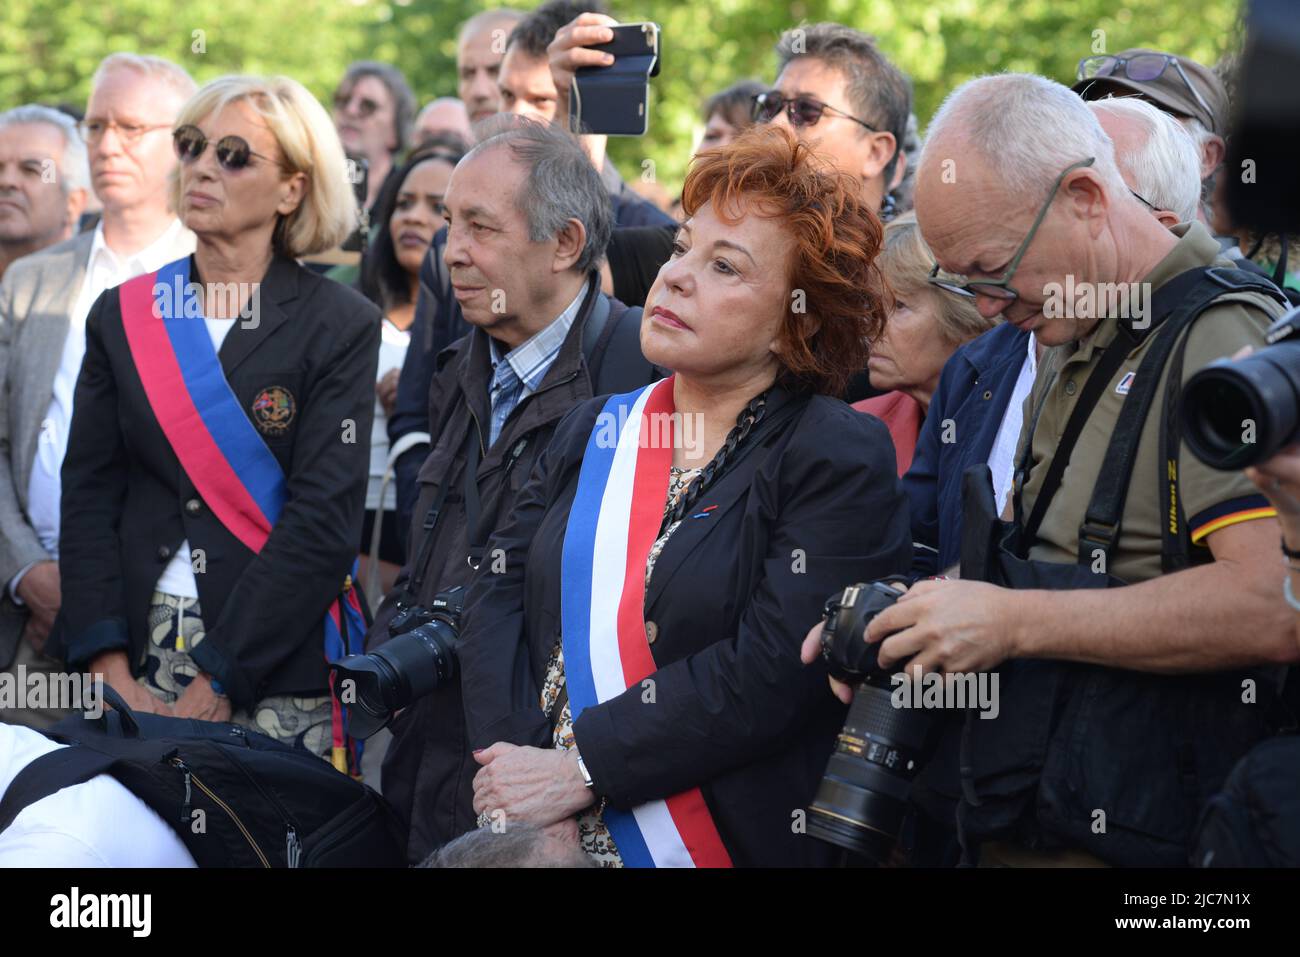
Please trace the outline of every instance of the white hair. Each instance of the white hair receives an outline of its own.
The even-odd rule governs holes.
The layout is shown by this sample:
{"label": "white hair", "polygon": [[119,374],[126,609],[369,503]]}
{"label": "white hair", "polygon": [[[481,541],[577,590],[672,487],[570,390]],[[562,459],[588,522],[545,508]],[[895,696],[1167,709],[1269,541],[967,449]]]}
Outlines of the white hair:
{"label": "white hair", "polygon": [[1143,144],[1133,151],[1116,155],[1118,166],[1132,179],[1134,191],[1158,209],[1169,210],[1177,215],[1180,223],[1195,220],[1201,193],[1199,150],[1190,133],[1173,117],[1137,97],[1109,97],[1089,102],[1089,107],[1096,112],[1129,119],[1141,129]]}
{"label": "white hair", "polygon": [[197,90],[197,86],[190,74],[177,64],[158,56],[119,52],[105,57],[98,66],[92,78],[91,89],[96,88],[107,74],[115,70],[128,69],[144,75],[157,81],[173,90],[181,102],[189,99]]}
{"label": "white hair", "polygon": [[77,189],[90,190],[90,175],[86,147],[72,118],[58,110],[37,104],[27,104],[0,113],[0,129],[22,124],[44,124],[57,128],[64,138],[64,149],[59,164],[58,177],[64,196]]}
{"label": "white hair", "polygon": [[1008,194],[1024,196],[1027,203],[1039,203],[1053,182],[1070,165],[1094,157],[1093,169],[1111,190],[1129,194],[1116,166],[1113,144],[1083,100],[1067,87],[1039,75],[1009,73],[975,78],[962,84],[945,99],[929,124],[921,154],[920,166],[953,158],[957,164],[957,182],[961,180],[960,156],[954,156],[951,135],[959,132],[963,150],[975,153],[999,176]]}

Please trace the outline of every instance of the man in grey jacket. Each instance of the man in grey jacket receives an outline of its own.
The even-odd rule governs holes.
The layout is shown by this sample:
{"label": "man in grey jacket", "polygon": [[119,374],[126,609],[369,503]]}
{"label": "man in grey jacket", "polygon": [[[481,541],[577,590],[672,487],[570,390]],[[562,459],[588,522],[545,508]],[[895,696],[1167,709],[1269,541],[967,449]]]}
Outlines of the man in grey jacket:
{"label": "man in grey jacket", "polygon": [[[180,108],[196,88],[186,72],[166,59],[114,53],[98,67],[81,132],[88,148],[93,187],[103,206],[103,218],[97,228],[12,263],[0,284],[0,668],[20,676],[59,669],[59,662],[45,653],[61,604],[58,552],[61,466],[72,416],[72,399],[84,349],[84,323],[94,301],[107,289],[194,251],[194,239],[166,206],[166,180],[175,160],[169,133]],[[60,716],[56,701],[51,707],[11,709],[0,712],[0,721],[46,727]]]}

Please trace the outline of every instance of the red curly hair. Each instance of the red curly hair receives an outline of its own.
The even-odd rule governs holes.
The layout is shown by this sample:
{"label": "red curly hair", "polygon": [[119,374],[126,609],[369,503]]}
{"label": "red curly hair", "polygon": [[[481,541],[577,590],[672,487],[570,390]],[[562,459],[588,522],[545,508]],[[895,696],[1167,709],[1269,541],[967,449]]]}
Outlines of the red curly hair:
{"label": "red curly hair", "polygon": [[875,261],[883,245],[883,226],[861,198],[860,184],[848,175],[833,171],[814,159],[810,149],[782,127],[752,127],[726,147],[700,152],[692,165],[683,186],[682,207],[688,218],[707,203],[723,222],[734,225],[747,213],[782,220],[794,239],[794,250],[787,268],[791,304],[778,333],[779,359],[783,367],[777,382],[792,389],[841,396],[851,377],[866,368],[869,343],[881,334],[889,306],[887,289]]}

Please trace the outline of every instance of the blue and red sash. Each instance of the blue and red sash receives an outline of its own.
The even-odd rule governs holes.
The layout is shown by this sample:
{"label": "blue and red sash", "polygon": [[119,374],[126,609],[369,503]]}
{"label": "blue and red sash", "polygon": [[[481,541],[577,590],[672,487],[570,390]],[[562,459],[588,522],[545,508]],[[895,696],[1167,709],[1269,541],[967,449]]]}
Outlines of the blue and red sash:
{"label": "blue and red sash", "polygon": [[[574,501],[567,526],[562,559],[562,623],[566,681],[573,720],[587,707],[610,699],[634,687],[657,670],[646,635],[644,612],[646,560],[660,529],[669,485],[673,442],[662,447],[652,438],[672,432],[658,427],[674,410],[671,377],[638,391],[608,398],[585,450]],[[728,867],[732,865],[699,788],[694,788],[661,800],[652,801],[627,811],[606,807],[603,816],[626,867]],[[611,423],[617,430],[617,442],[611,442]]]}
{"label": "blue and red sash", "polygon": [[[187,476],[218,520],[253,553],[261,552],[288,497],[286,476],[230,388],[202,316],[202,303],[189,283],[190,261],[187,256],[119,286],[120,305],[128,346],[152,410]],[[366,624],[353,583],[357,573],[355,562],[351,576],[345,581],[340,598],[330,606],[324,620],[324,654],[329,661],[362,651]],[[341,771],[359,774],[362,745],[347,734],[348,714],[332,694],[333,764]]]}

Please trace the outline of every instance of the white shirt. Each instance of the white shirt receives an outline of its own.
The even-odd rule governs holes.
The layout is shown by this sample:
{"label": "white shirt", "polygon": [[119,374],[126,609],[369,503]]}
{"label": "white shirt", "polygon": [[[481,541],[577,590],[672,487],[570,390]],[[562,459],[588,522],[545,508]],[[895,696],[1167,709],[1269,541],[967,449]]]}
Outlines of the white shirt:
{"label": "white shirt", "polygon": [[1023,423],[1023,405],[1032,388],[1037,371],[1036,340],[1031,334],[1028,338],[1027,355],[1022,365],[988,460],[995,492],[998,514],[1002,513],[1013,483],[1015,464],[1015,457]]}
{"label": "white shirt", "polygon": [[[170,226],[149,246],[128,258],[119,257],[104,243],[102,222],[96,228],[83,283],[69,316],[70,324],[60,364],[53,383],[53,396],[41,428],[28,488],[30,521],[44,549],[57,560],[61,495],[60,470],[66,453],[76,384],[85,350],[85,326],[90,309],[102,292],[136,276],[153,271],[166,264],[191,254],[195,248],[195,236],[174,218]],[[13,580],[11,588],[16,589],[20,575]]]}
{"label": "white shirt", "polygon": [[[365,506],[367,510],[381,510],[379,495],[389,451],[386,412],[376,396],[372,431],[369,479]],[[379,353],[378,382],[392,369],[402,370],[410,341],[410,332],[399,329],[386,316],[383,321]],[[382,510],[396,510],[396,489],[394,484],[390,483],[382,505]]]}
{"label": "white shirt", "polygon": [[[22,809],[9,828],[0,833],[0,867],[103,868],[162,867],[196,868],[196,863],[176,833],[147,805],[109,775],[100,775],[84,783],[65,788]],[[66,747],[29,728],[0,724],[0,794],[4,793],[20,771],[41,755]]]}
{"label": "white shirt", "polygon": [[[193,570],[191,553],[189,544],[187,539],[179,547],[160,577],[155,587],[157,591],[173,596],[198,599],[197,584]],[[215,351],[219,352],[226,336],[236,323],[236,319],[214,319],[205,317],[205,323]]]}

